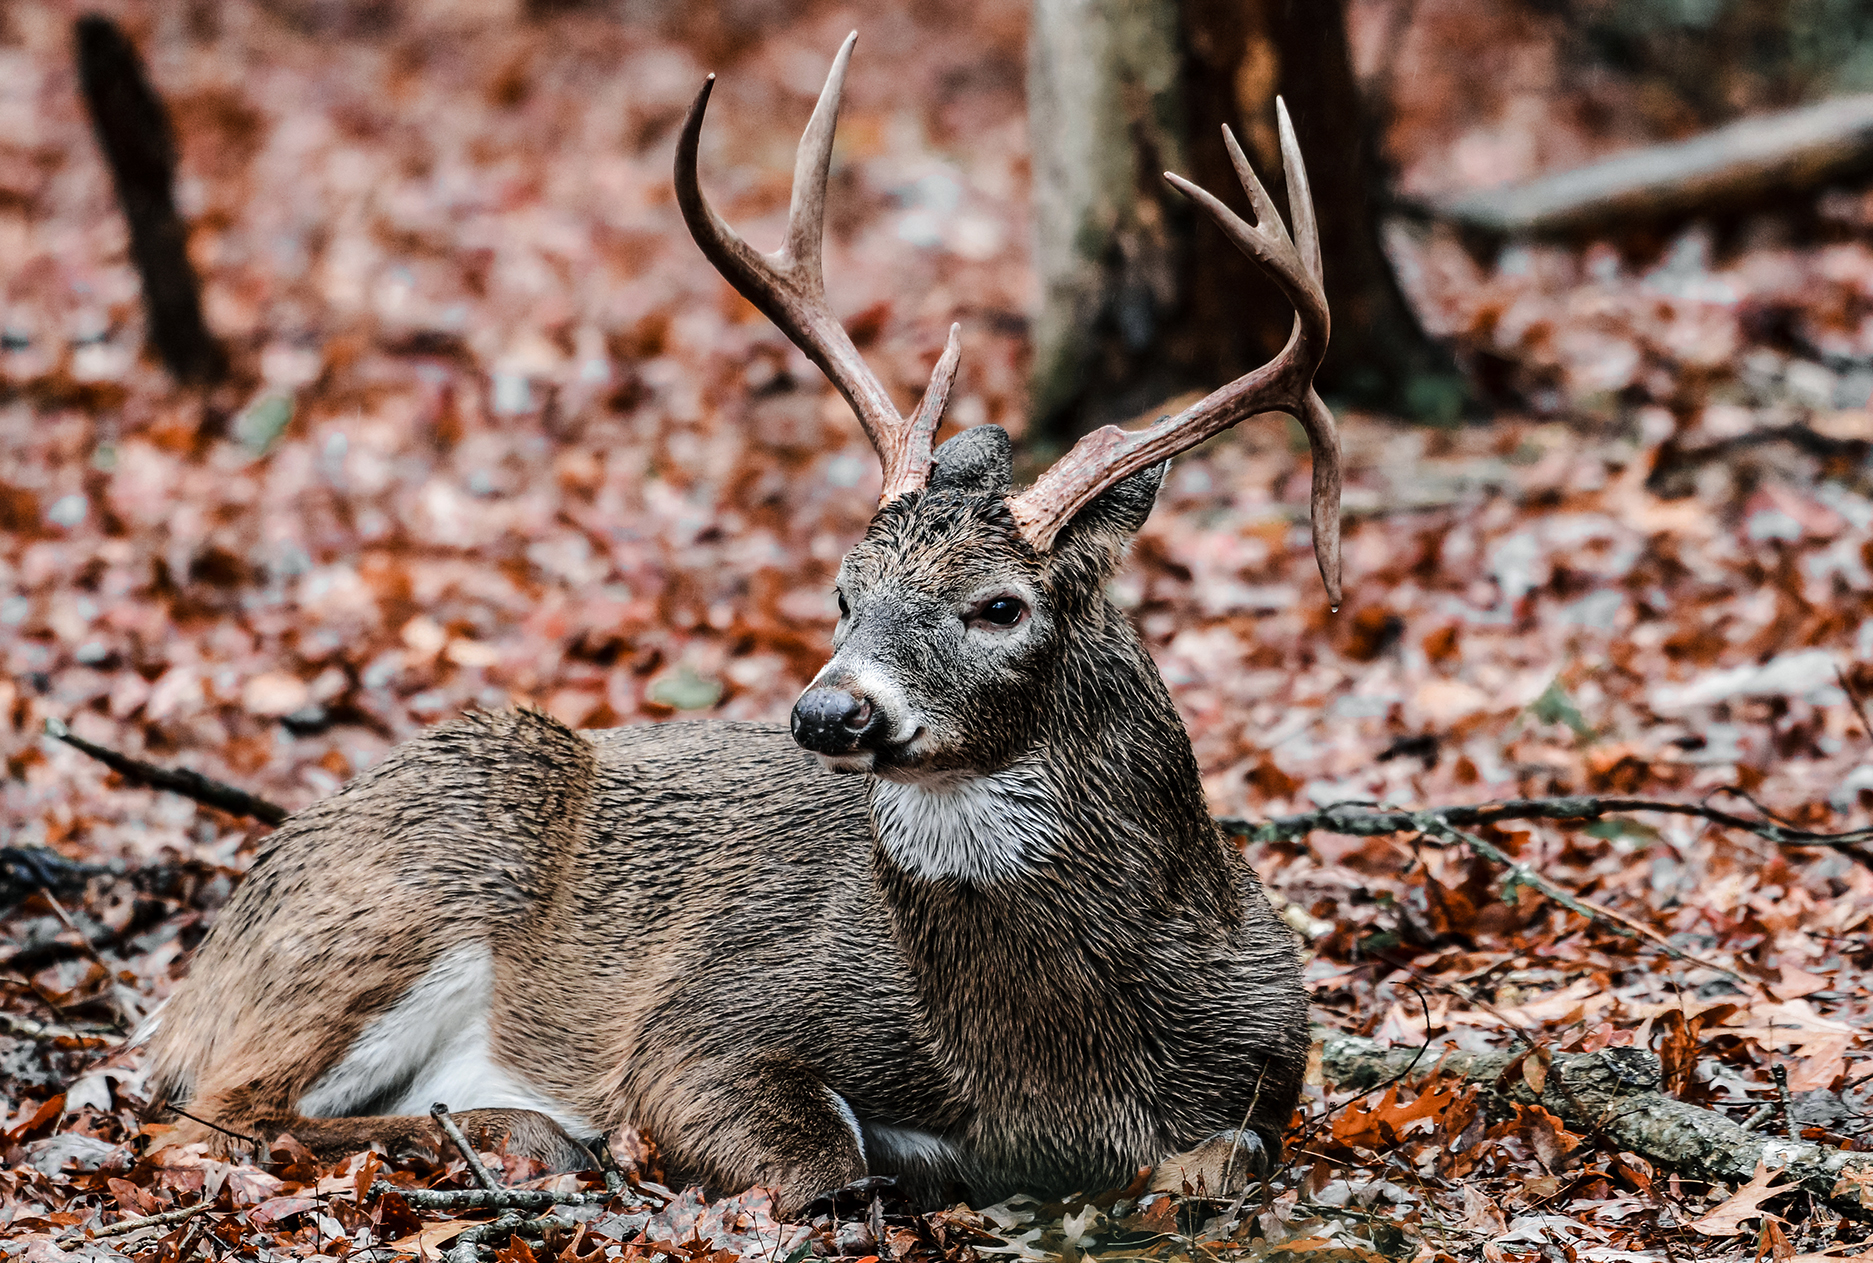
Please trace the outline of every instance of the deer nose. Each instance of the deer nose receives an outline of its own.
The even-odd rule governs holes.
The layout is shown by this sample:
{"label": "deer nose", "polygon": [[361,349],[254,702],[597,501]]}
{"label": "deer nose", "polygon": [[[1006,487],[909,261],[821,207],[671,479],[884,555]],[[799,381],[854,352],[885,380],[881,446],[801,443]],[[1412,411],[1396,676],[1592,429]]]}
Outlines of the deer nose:
{"label": "deer nose", "polygon": [[809,751],[830,755],[846,754],[857,750],[864,739],[882,726],[883,717],[869,700],[841,688],[822,687],[809,690],[798,699],[792,711],[791,730],[796,743]]}

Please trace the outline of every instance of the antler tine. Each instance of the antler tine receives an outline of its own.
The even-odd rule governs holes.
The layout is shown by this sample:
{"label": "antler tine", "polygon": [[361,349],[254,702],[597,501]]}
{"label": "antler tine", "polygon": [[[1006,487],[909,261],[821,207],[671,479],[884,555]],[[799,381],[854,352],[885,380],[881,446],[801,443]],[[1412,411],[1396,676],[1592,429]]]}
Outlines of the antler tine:
{"label": "antler tine", "polygon": [[1333,417],[1311,386],[1331,328],[1323,287],[1317,227],[1303,163],[1284,107],[1278,104],[1282,149],[1288,180],[1293,234],[1283,223],[1228,127],[1223,128],[1225,144],[1259,222],[1252,228],[1212,194],[1171,173],[1165,178],[1204,209],[1228,238],[1266,270],[1295,307],[1296,317],[1288,342],[1274,360],[1214,392],[1182,413],[1129,433],[1111,425],[1089,434],[1008,506],[1023,535],[1038,552],[1050,550],[1060,530],[1092,499],[1125,477],[1186,450],[1253,415],[1277,410],[1295,417],[1306,431],[1313,455],[1312,513],[1316,556],[1333,609],[1341,603],[1339,505],[1341,485],[1340,449]]}
{"label": "antler tine", "polygon": [[798,147],[792,180],[786,237],[781,253],[794,259],[815,279],[824,281],[821,256],[826,192],[844,79],[858,33],[850,32],[837,53]]}
{"label": "antler tine", "polygon": [[[1322,259],[1316,218],[1307,174],[1284,98],[1277,96],[1276,105],[1279,140],[1288,187],[1290,215],[1294,225],[1293,238],[1316,286],[1324,285]],[[1238,173],[1249,170],[1232,135],[1229,140]]]}
{"label": "antler tine", "polygon": [[883,503],[924,485],[931,465],[931,438],[942,416],[960,356],[959,330],[954,328],[921,403],[908,421],[900,415],[883,385],[866,364],[826,301],[821,263],[826,190],[844,77],[857,36],[853,31],[842,44],[797,150],[786,233],[781,249],[767,255],[754,249],[714,210],[701,190],[697,170],[701,127],[715,79],[710,74],[691,107],[679,138],[675,163],[675,189],[680,210],[698,246],[730,284],[768,317],[822,370],[849,403],[885,467]]}

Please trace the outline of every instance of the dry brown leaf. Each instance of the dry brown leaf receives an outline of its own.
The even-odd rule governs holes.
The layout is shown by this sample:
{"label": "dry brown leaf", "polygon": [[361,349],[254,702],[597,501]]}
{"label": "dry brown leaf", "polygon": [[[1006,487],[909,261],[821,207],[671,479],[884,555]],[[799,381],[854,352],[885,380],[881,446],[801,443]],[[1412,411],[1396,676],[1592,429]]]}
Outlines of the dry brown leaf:
{"label": "dry brown leaf", "polygon": [[453,1240],[463,1232],[477,1225],[475,1220],[450,1220],[426,1224],[417,1232],[391,1242],[389,1247],[401,1255],[426,1255],[431,1251]]}
{"label": "dry brown leaf", "polygon": [[1759,1161],[1754,1176],[1730,1197],[1688,1225],[1696,1231],[1706,1236],[1733,1236],[1739,1234],[1745,1221],[1768,1217],[1770,1213],[1761,1209],[1762,1203],[1795,1187],[1793,1180],[1778,1185],[1774,1183],[1774,1177],[1782,1173],[1780,1167],[1772,1172]]}

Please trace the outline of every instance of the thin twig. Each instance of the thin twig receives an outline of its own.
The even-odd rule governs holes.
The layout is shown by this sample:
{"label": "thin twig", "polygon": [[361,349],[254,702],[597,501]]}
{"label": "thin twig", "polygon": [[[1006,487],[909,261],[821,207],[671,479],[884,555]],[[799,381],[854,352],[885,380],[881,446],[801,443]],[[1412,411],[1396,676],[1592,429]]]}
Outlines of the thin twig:
{"label": "thin twig", "polygon": [[[1269,1063],[1265,1061],[1256,1083],[1251,1100],[1245,1112],[1241,1126],[1231,1136],[1231,1145],[1219,1179],[1219,1187],[1215,1193],[1225,1196],[1239,1144],[1241,1133],[1246,1130],[1257,1106]],[[1242,1197],[1239,1197],[1231,1215],[1232,1221],[1241,1208]],[[1241,1194],[1246,1197],[1246,1182]]]}
{"label": "thin twig", "polygon": [[90,756],[137,785],[178,794],[236,817],[251,818],[273,826],[283,823],[289,813],[285,808],[189,769],[167,769],[118,753],[77,736],[60,720],[48,717],[45,727],[46,734]]}
{"label": "thin twig", "polygon": [[1793,1112],[1793,1103],[1788,1081],[1788,1072],[1785,1064],[1778,1062],[1771,1067],[1772,1077],[1777,1090],[1780,1113],[1785,1135],[1790,1142],[1800,1144],[1800,1139]]}
{"label": "thin twig", "polygon": [[172,1263],[181,1263],[190,1257],[196,1246],[205,1220],[197,1218],[190,1223],[182,1239],[178,1244]]}
{"label": "thin twig", "polygon": [[38,892],[51,907],[59,920],[78,938],[81,951],[103,970],[107,979],[115,981],[116,972],[102,957],[88,935],[77,925],[67,911],[47,887],[42,886]]}
{"label": "thin twig", "polygon": [[1625,938],[1644,937],[1652,942],[1672,958],[1715,971],[1746,986],[1751,985],[1747,979],[1731,970],[1683,951],[1647,927],[1610,909],[1589,903],[1555,884],[1484,839],[1449,825],[1439,812],[1424,812],[1416,816],[1423,830],[1464,844],[1477,854],[1508,869],[1505,879],[1505,889],[1521,884],[1532,887],[1563,907],[1590,921],[1600,922]]}
{"label": "thin twig", "polygon": [[[1531,1050],[1536,1046],[1523,1029],[1504,1012],[1461,983],[1436,979],[1418,970],[1408,963],[1382,951],[1370,951],[1371,955],[1387,964],[1408,974],[1416,981],[1435,990],[1441,990],[1458,998],[1497,1019],[1512,1037]],[[1427,1022],[1427,1041],[1429,1017],[1428,1006],[1419,995],[1421,1003],[1425,1007]]]}
{"label": "thin twig", "polygon": [[234,1139],[241,1140],[254,1148],[256,1160],[266,1151],[266,1147],[259,1137],[236,1132],[207,1119],[195,1115],[174,1105],[166,1107],[174,1113]]}
{"label": "thin twig", "polygon": [[505,1191],[484,1164],[454,1119],[445,1103],[433,1103],[429,1113],[462,1154],[474,1178],[484,1189],[494,1192]]}
{"label": "thin twig", "polygon": [[150,1215],[123,1220],[94,1230],[75,1228],[62,1235],[59,1240],[74,1240],[83,1235],[88,1235],[90,1240],[125,1235],[145,1228],[170,1226],[184,1221],[209,1208],[213,1199],[204,1197],[201,1201],[190,1206]]}
{"label": "thin twig", "polygon": [[[1727,827],[1743,830],[1779,845],[1799,847],[1827,847],[1847,850],[1873,841],[1873,828],[1830,834],[1734,815],[1701,803],[1625,797],[1569,796],[1539,799],[1525,799],[1438,808],[1434,814],[1451,826],[1477,826],[1501,821],[1536,819],[1563,821],[1594,820],[1613,814],[1648,812],[1696,817]],[[1424,813],[1342,801],[1309,813],[1259,821],[1230,817],[1217,820],[1226,833],[1265,843],[1299,840],[1311,832],[1322,831],[1354,836],[1375,836],[1419,830],[1418,818]]]}
{"label": "thin twig", "polygon": [[1873,719],[1869,719],[1869,715],[1866,703],[1847,674],[1836,661],[1834,665],[1837,678],[1850,703],[1861,723],[1865,735],[1873,740]]}

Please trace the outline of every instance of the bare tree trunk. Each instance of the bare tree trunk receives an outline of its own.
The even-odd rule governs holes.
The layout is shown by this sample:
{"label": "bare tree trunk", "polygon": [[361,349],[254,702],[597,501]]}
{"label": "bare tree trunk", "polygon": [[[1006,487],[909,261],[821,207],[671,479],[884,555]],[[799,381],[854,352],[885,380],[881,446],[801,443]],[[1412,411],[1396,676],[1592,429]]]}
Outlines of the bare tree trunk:
{"label": "bare tree trunk", "polygon": [[1324,393],[1341,400],[1423,415],[1455,415],[1465,391],[1447,352],[1429,339],[1403,297],[1380,244],[1376,166],[1351,64],[1341,0],[1034,0],[1029,89],[1039,265],[1044,303],[1034,328],[1033,407],[1040,433],[1059,441],[1104,422],[1128,419],[1181,391],[1210,389],[1266,360],[1285,341],[1293,314],[1272,284],[1162,182],[1161,171],[1176,168],[1237,207],[1244,203],[1219,136],[1223,124],[1233,127],[1271,188],[1281,184],[1273,99],[1285,96],[1307,161],[1320,224],[1334,334],[1320,379]]}
{"label": "bare tree trunk", "polygon": [[1093,409],[1093,423],[1132,414],[1174,390],[1155,357],[1180,294],[1181,224],[1189,218],[1157,172],[1186,166],[1178,75],[1179,59],[1176,6],[1163,0],[1034,0],[1029,48],[1029,94],[1038,264],[1043,284],[1042,306],[1033,329],[1032,409],[1044,432],[1059,431],[1059,421],[1116,386],[1126,397]]}
{"label": "bare tree trunk", "polygon": [[172,191],[176,158],[171,122],[131,42],[109,18],[91,14],[76,20],[75,35],[80,83],[98,141],[112,173],[119,201],[129,224],[131,256],[141,279],[148,340],[172,376],[184,383],[213,383],[226,373],[225,353],[206,328],[201,309],[198,280],[187,255],[187,228],[176,211]]}

